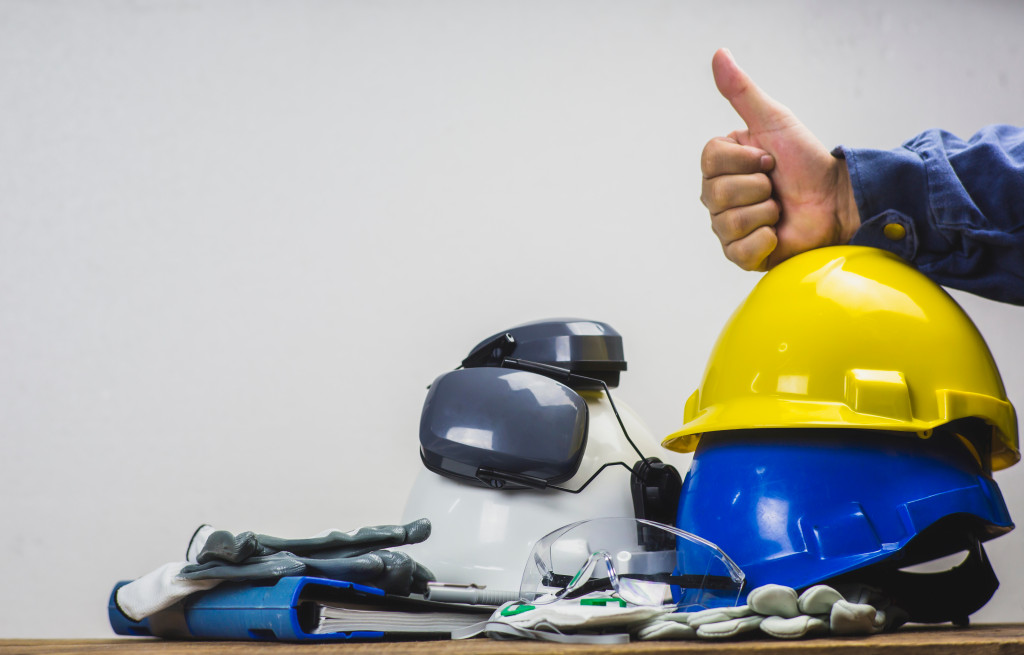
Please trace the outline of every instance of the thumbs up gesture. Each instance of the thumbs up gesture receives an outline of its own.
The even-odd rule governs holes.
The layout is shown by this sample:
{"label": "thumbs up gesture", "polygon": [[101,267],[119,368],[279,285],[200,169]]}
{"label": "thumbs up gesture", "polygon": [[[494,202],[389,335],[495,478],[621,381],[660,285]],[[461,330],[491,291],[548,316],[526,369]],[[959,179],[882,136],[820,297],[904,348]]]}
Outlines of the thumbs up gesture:
{"label": "thumbs up gesture", "polygon": [[767,270],[789,257],[813,248],[847,243],[859,226],[860,222],[845,161],[833,156],[790,110],[767,95],[740,69],[727,49],[715,52],[712,63],[716,85],[747,127],[708,141],[702,153],[701,166],[703,176],[701,200],[710,212],[713,230],[720,240],[727,258],[746,270]]}

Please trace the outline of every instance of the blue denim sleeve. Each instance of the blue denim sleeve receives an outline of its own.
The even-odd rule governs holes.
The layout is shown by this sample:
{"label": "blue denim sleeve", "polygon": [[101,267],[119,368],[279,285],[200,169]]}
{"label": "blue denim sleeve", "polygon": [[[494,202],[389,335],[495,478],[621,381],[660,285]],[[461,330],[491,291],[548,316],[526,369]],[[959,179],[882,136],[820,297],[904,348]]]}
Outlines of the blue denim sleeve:
{"label": "blue denim sleeve", "polygon": [[979,132],[966,142],[945,131],[933,130],[918,135],[895,150],[887,151],[838,147],[833,154],[846,159],[862,224],[850,243],[886,249],[902,257],[939,283],[1000,301],[1024,305],[1024,128],[994,125]]}

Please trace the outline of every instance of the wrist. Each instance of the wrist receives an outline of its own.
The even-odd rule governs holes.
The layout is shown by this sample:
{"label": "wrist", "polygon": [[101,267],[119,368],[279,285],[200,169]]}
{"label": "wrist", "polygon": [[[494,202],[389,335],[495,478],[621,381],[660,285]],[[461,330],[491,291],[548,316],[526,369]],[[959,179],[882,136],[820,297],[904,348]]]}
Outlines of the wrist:
{"label": "wrist", "polygon": [[853,191],[852,184],[845,158],[835,157],[835,213],[838,230],[838,245],[848,244],[860,226],[861,220]]}

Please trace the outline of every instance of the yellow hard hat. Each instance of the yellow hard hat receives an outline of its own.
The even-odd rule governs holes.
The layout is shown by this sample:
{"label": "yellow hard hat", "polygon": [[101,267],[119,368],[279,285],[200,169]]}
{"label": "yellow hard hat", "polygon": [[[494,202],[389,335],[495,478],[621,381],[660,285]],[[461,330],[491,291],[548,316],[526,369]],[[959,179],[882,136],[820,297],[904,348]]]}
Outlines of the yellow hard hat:
{"label": "yellow hard hat", "polygon": [[674,451],[693,452],[702,433],[738,429],[805,427],[840,427],[915,432],[927,439],[935,428],[958,419],[978,417],[992,428],[991,464],[994,470],[1010,467],[1020,459],[1015,411],[1007,398],[996,364],[981,334],[962,308],[939,286],[896,256],[876,248],[838,246],[812,250],[787,260],[766,274],[729,320],[712,350],[700,387],[686,400],[683,428],[663,439],[662,445]]}

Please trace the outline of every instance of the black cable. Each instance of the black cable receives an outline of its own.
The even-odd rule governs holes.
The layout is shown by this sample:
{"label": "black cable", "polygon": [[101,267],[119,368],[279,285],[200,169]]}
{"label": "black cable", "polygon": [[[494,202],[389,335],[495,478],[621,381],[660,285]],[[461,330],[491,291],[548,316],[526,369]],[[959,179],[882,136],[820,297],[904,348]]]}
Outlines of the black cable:
{"label": "black cable", "polygon": [[627,441],[642,460],[646,459],[644,455],[635,444],[630,437],[618,412],[607,385],[604,381],[596,378],[588,378],[586,379],[599,381],[603,388],[617,420]]}
{"label": "black cable", "polygon": [[562,377],[566,383],[570,383],[574,380],[580,380],[600,384],[603,389],[625,438],[641,460],[647,459],[630,437],[626,429],[612,397],[608,385],[604,380],[581,375],[564,368],[532,361],[505,357],[502,361],[502,367],[506,367],[533,372],[552,378]]}
{"label": "black cable", "polygon": [[575,490],[551,485],[548,488],[575,494],[582,492],[603,470],[609,467],[618,465],[623,467],[630,471],[630,474],[634,476],[636,475],[632,468],[623,462],[619,461],[617,462],[610,462],[603,465],[579,488]]}

